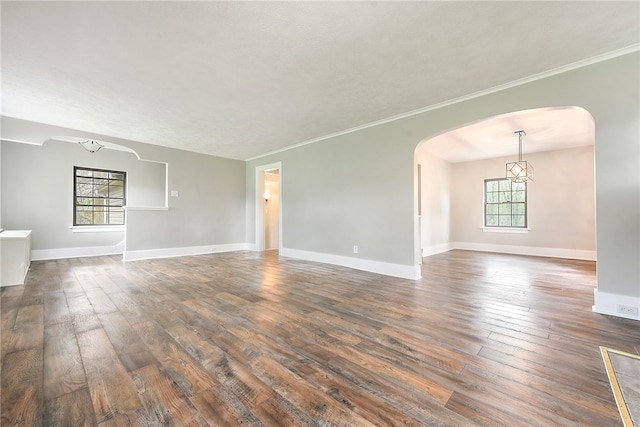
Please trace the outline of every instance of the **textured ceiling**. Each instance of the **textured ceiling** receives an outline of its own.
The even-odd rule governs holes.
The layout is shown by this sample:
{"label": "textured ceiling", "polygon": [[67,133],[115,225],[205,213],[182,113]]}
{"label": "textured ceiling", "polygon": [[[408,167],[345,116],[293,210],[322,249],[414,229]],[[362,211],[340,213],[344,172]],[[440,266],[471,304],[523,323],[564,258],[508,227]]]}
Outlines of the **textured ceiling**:
{"label": "textured ceiling", "polygon": [[640,2],[178,2],[1,2],[2,35],[2,115],[241,160],[453,99],[640,43]]}

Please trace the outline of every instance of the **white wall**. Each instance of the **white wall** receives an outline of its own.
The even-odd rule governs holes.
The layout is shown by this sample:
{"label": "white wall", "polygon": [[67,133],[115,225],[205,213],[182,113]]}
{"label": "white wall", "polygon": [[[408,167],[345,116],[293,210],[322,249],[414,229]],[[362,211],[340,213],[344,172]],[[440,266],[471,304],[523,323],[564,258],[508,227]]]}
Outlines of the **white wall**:
{"label": "white wall", "polygon": [[125,259],[133,259],[202,253],[220,252],[230,250],[245,249],[245,231],[242,219],[245,213],[245,201],[244,162],[178,150],[159,148],[144,156],[153,155],[156,160],[162,159],[168,162],[168,191],[178,191],[178,197],[168,197],[168,210],[127,210]]}
{"label": "white wall", "polygon": [[595,259],[595,200],[594,177],[594,146],[585,146],[561,150],[528,154],[523,157],[535,167],[535,181],[528,184],[528,227],[530,231],[526,234],[514,234],[483,232],[484,208],[483,202],[484,179],[499,178],[504,176],[506,162],[514,160],[508,157],[453,164],[452,233],[455,247],[480,250],[554,256],[583,259]]}
{"label": "white wall", "polygon": [[421,165],[421,206],[420,224],[422,256],[426,256],[451,249],[451,214],[452,180],[452,168],[450,163],[430,154],[423,150],[417,149],[416,154],[416,162]]}

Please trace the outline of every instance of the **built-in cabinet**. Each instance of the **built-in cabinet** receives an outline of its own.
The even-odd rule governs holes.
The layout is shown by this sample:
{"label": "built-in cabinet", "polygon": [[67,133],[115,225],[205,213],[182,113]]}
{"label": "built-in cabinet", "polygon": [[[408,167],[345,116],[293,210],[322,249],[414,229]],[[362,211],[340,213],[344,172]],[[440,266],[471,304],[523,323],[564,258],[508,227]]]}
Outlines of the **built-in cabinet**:
{"label": "built-in cabinet", "polygon": [[0,286],[23,285],[31,262],[31,230],[5,230],[0,233]]}

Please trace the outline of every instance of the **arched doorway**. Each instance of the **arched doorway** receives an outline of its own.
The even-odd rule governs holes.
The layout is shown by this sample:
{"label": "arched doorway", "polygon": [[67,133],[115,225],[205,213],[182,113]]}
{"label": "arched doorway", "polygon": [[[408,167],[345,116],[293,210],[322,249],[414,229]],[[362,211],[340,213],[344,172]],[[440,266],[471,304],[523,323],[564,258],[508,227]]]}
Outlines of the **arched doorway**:
{"label": "arched doorway", "polygon": [[[416,232],[416,256],[420,258],[455,248],[462,249],[595,260],[595,173],[594,158],[595,126],[591,114],[579,106],[543,108],[513,112],[466,124],[425,139],[418,144],[415,153],[417,223]],[[518,159],[518,138],[513,133],[519,130],[527,131],[522,154],[536,166],[536,176],[528,189],[528,226],[526,230],[494,230],[485,224],[485,179],[505,177],[505,164]]]}

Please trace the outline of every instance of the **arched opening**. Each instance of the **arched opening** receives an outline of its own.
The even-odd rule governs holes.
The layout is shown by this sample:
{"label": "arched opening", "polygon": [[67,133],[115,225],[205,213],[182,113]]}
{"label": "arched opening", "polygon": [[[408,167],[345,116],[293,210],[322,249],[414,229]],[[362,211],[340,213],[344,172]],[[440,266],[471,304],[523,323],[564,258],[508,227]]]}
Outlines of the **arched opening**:
{"label": "arched opening", "polygon": [[[542,108],[513,112],[466,124],[426,138],[419,143],[415,152],[415,192],[417,223],[415,236],[417,259],[453,249],[461,249],[592,260],[596,260],[595,219],[595,124],[590,113],[578,106]],[[505,178],[505,165],[518,159],[518,136],[513,133],[520,130],[526,131],[522,152],[525,159],[535,165],[536,174],[533,182],[527,185],[526,213],[528,226],[519,229],[495,229],[486,223],[486,191],[485,180]]]}

